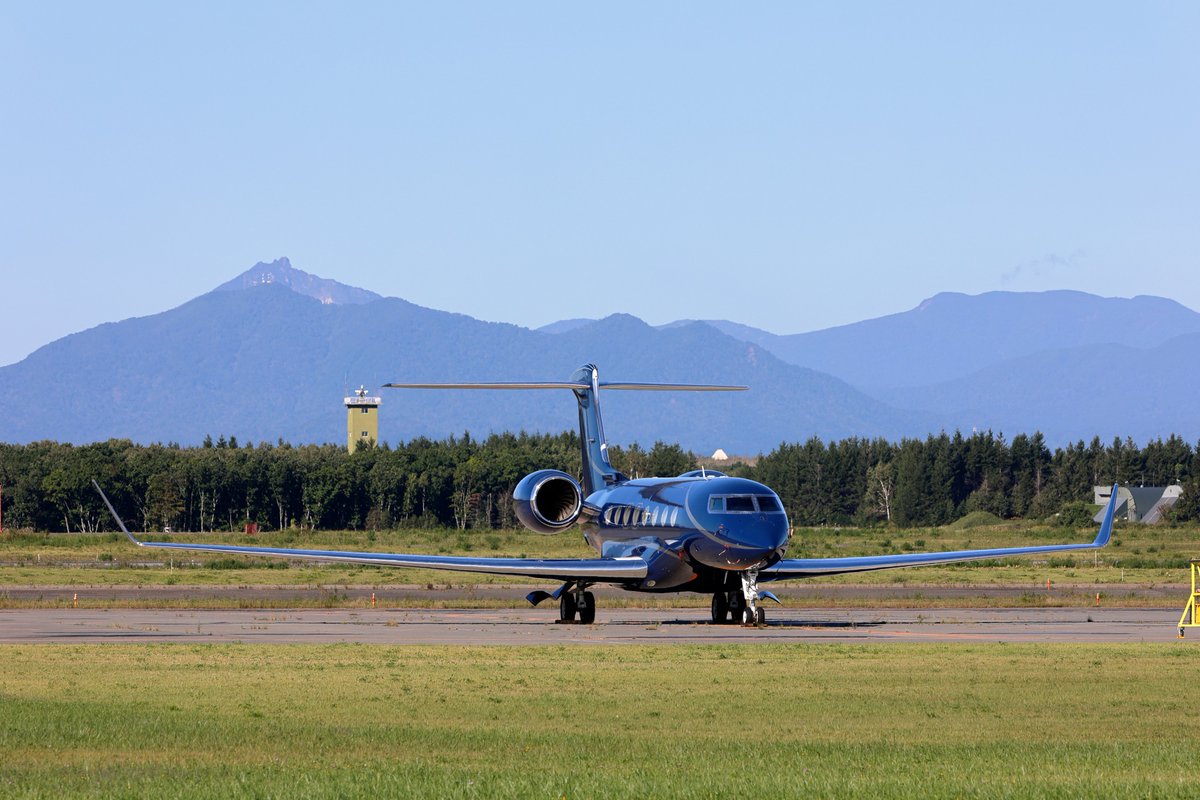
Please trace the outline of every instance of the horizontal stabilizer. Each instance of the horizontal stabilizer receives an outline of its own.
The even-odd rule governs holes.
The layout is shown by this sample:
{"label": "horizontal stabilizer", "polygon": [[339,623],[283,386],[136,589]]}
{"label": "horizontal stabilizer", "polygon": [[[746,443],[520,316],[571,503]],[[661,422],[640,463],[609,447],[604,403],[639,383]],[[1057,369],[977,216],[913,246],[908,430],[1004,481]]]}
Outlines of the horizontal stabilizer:
{"label": "horizontal stabilizer", "polygon": [[383,384],[384,388],[433,389],[482,389],[515,390],[560,389],[585,389],[590,388],[590,384],[569,382],[489,382],[485,383],[389,383]]}
{"label": "horizontal stabilizer", "polygon": [[[591,388],[591,384],[579,382],[475,382],[473,383],[385,383],[384,388],[429,389],[469,389],[522,390],[561,389],[586,390]],[[747,391],[747,386],[729,385],[611,382],[599,382],[598,387],[616,390],[667,391]]]}
{"label": "horizontal stabilizer", "polygon": [[603,388],[618,390],[674,391],[746,391],[749,387],[741,385],[713,385],[691,384],[645,383],[613,382],[600,382],[599,386]]}

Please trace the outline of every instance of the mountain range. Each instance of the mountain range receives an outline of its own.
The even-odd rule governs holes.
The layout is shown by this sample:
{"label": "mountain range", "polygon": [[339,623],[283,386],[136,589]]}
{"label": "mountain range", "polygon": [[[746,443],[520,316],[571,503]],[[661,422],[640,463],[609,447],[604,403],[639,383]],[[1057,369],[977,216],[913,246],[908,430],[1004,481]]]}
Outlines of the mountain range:
{"label": "mountain range", "polygon": [[[360,383],[566,379],[580,363],[598,363],[603,379],[746,384],[749,392],[721,394],[609,392],[603,396],[607,433],[614,442],[678,442],[691,449],[751,454],[808,438],[923,436],[941,430],[1043,431],[1050,442],[1131,435],[1140,440],[1176,433],[1195,440],[1200,426],[1189,406],[1200,381],[1187,364],[1200,341],[1200,315],[1163,297],[1103,298],[1079,292],[939,294],[910,311],[820,331],[782,336],[728,320],[682,321],[654,327],[623,313],[597,320],[566,320],[535,330],[423,307],[305,273],[285,258],[257,265],[199,298],[162,313],[103,325],[53,341],[16,364],[0,368],[0,441],[25,442],[41,439],[81,442],[117,437],[188,444],[222,434],[244,441],[341,442],[346,434],[342,397]],[[555,432],[575,427],[574,400],[565,393],[390,390],[383,395],[380,436],[386,441],[510,430]]]}

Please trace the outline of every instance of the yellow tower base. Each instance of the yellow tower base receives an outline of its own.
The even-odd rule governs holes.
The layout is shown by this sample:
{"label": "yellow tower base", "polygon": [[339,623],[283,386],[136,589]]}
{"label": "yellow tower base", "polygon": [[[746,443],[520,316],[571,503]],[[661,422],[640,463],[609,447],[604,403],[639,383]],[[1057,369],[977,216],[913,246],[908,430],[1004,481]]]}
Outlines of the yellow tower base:
{"label": "yellow tower base", "polygon": [[1197,615],[1197,601],[1200,595],[1197,588],[1200,575],[1200,560],[1194,560],[1190,562],[1191,572],[1191,594],[1179,622],[1179,638],[1183,638],[1187,627],[1200,627],[1200,619]]}
{"label": "yellow tower base", "polygon": [[376,444],[379,437],[377,412],[381,401],[380,397],[367,396],[365,388],[361,386],[352,396],[344,397],[344,403],[347,409],[347,449],[352,455],[360,443],[371,445]]}

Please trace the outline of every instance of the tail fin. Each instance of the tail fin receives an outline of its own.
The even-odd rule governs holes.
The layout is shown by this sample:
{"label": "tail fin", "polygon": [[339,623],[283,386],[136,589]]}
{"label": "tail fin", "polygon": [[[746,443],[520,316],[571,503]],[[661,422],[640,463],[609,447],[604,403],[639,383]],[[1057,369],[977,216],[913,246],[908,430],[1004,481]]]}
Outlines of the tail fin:
{"label": "tail fin", "polygon": [[585,496],[605,486],[626,479],[611,464],[608,457],[608,446],[604,433],[598,398],[600,388],[619,390],[682,391],[743,391],[749,387],[718,385],[610,382],[599,382],[597,365],[587,364],[577,369],[569,382],[420,383],[385,383],[386,388],[448,389],[571,389],[575,394],[579,409],[579,430],[583,471],[582,480]]}
{"label": "tail fin", "polygon": [[599,406],[599,389],[598,368],[591,363],[579,368],[571,377],[585,388],[577,388],[573,390],[578,403],[579,432],[583,473],[582,477],[585,497],[598,489],[625,479],[611,464]]}

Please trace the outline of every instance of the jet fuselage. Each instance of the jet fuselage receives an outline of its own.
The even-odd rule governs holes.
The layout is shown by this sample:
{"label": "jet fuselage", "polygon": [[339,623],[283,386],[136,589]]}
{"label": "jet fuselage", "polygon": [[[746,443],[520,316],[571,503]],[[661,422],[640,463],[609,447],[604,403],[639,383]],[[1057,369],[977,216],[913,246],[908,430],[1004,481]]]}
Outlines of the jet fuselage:
{"label": "jet fuselage", "polygon": [[581,523],[585,540],[605,558],[633,556],[645,559],[650,566],[647,577],[625,588],[643,591],[710,591],[736,581],[741,571],[766,568],[782,559],[788,545],[789,524],[777,495],[765,485],[754,481],[714,474],[628,480],[599,489],[584,499]]}

